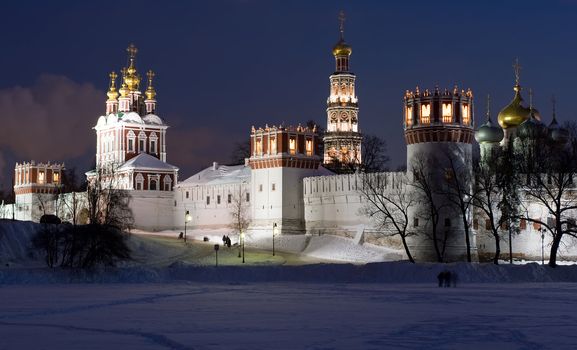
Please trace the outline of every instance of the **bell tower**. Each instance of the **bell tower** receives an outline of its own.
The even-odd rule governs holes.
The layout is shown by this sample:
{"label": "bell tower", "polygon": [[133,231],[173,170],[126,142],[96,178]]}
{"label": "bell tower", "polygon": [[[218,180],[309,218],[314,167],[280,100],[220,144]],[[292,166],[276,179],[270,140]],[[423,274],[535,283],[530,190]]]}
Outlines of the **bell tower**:
{"label": "bell tower", "polygon": [[356,76],[350,70],[350,57],[353,49],[344,41],[344,25],[345,17],[342,10],[339,15],[339,24],[340,38],[333,49],[336,65],[336,71],[329,77],[330,83],[330,94],[327,100],[327,126],[324,138],[324,165],[330,168],[355,167],[361,164],[361,149],[362,137],[358,125],[358,100],[355,91],[355,84]]}

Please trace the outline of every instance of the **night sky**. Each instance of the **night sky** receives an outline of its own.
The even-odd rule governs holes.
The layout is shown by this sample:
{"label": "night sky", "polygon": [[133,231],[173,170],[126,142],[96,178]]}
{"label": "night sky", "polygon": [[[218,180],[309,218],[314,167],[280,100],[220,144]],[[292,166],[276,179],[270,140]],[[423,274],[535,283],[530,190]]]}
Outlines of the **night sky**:
{"label": "night sky", "polygon": [[577,73],[577,1],[398,1],[232,1],[172,1],[16,2],[1,7],[0,103],[0,189],[10,188],[14,162],[33,159],[37,161],[63,161],[83,172],[89,169],[94,159],[96,139],[93,127],[104,112],[109,71],[119,71],[126,63],[126,48],[131,41],[138,47],[137,68],[143,76],[148,68],[156,71],[157,112],[171,127],[168,132],[168,162],[180,167],[180,178],[184,179],[215,161],[227,163],[235,143],[247,139],[251,125],[303,123],[311,119],[325,126],[329,75],[335,70],[331,48],[338,40],[338,11],[346,11],[345,38],[352,47],[351,68],[357,75],[357,91],[360,106],[359,123],[362,132],[379,135],[387,140],[393,168],[406,162],[402,128],[402,97],[405,89],[444,87],[471,87],[476,97],[475,115],[478,126],[485,117],[485,95],[492,94],[493,117],[512,99],[514,79],[512,64],[517,56],[522,67],[521,86],[535,90],[534,103],[548,124],[551,117],[551,95],[556,95],[558,120],[563,121],[575,118],[573,107]]}

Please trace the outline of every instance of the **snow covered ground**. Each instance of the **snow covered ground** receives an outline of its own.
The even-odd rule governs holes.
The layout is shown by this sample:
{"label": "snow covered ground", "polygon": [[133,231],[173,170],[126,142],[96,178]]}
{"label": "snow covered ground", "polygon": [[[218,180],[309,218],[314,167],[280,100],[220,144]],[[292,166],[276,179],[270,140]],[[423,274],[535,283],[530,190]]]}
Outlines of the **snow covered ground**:
{"label": "snow covered ground", "polygon": [[0,287],[0,349],[215,349],[574,349],[577,342],[575,327],[577,320],[577,285],[557,283],[541,284],[469,284],[453,288],[438,288],[431,284],[254,283],[217,284],[191,282],[158,284],[77,284],[32,286],[16,285]]}
{"label": "snow covered ground", "polygon": [[[466,264],[412,264],[405,262],[380,262],[398,252],[330,236],[286,236],[276,238],[275,244],[282,252],[273,257],[270,252],[271,238],[265,235],[248,237],[247,264],[242,264],[237,256],[238,249],[221,248],[221,266],[215,268],[212,244],[221,242],[223,232],[191,231],[189,238],[196,243],[184,245],[173,230],[152,236],[143,232],[129,237],[135,259],[117,268],[87,272],[44,268],[41,254],[30,251],[30,239],[37,227],[34,223],[0,222],[0,349],[323,349],[576,349],[577,336],[574,330],[577,318],[577,266],[560,266],[554,269],[534,263],[519,265]],[[436,288],[436,275],[447,269],[458,276],[457,288]],[[210,242],[201,242],[206,235]]]}

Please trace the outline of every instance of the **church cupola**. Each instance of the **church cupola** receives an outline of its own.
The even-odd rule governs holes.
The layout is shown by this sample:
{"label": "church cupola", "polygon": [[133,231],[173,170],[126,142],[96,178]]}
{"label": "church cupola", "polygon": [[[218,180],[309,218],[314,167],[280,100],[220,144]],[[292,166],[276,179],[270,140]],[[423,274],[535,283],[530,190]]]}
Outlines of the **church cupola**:
{"label": "church cupola", "polygon": [[332,51],[336,61],[336,72],[349,72],[349,58],[352,53],[352,48],[345,42],[344,37],[344,27],[345,15],[343,11],[339,12],[339,24],[340,38],[336,45],[334,46]]}
{"label": "church cupola", "polygon": [[114,114],[118,112],[118,98],[119,94],[116,90],[115,84],[117,76],[117,75],[114,71],[109,74],[110,80],[110,85],[109,90],[107,93],[108,99],[106,102],[106,114]]}
{"label": "church cupola", "polygon": [[153,78],[155,77],[155,73],[151,70],[150,69],[147,73],[148,81],[148,86],[145,93],[146,97],[145,103],[146,109],[146,113],[149,114],[154,114],[156,109],[156,102],[155,95],[156,97],[156,92],[153,86]]}

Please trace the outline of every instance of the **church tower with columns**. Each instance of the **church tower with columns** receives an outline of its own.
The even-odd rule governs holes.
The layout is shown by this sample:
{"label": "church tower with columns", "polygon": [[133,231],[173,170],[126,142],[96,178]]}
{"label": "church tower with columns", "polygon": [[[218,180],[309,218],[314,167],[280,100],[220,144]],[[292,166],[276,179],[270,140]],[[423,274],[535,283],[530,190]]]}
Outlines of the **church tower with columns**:
{"label": "church tower with columns", "polygon": [[330,94],[327,101],[327,128],[323,139],[324,143],[324,165],[329,168],[355,168],[362,163],[361,154],[362,137],[358,124],[358,100],[355,91],[355,74],[350,71],[350,57],[353,49],[344,41],[344,14],[341,10],[339,17],[340,39],[332,50],[336,63],[336,70],[330,77]]}

